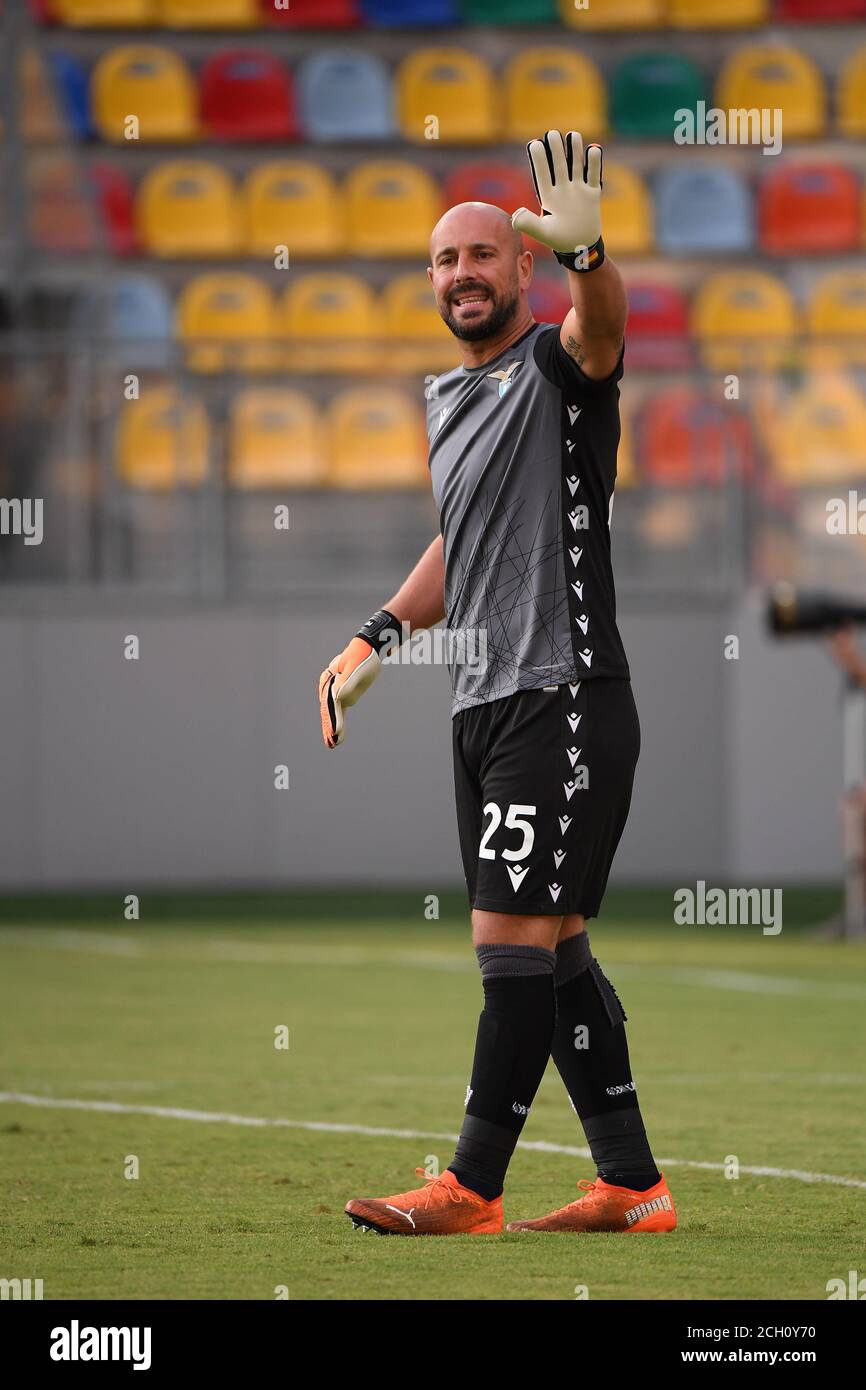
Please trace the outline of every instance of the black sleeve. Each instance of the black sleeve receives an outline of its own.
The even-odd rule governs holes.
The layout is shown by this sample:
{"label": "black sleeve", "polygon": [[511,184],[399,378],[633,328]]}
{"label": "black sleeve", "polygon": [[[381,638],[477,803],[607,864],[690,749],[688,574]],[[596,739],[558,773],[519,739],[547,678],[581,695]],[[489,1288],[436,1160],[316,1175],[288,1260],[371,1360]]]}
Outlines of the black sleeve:
{"label": "black sleeve", "polygon": [[561,344],[560,337],[560,325],[552,324],[539,333],[534,344],[534,356],[536,364],[544,376],[555,385],[587,399],[597,398],[613,390],[623,375],[624,345],[614,370],[605,379],[594,379],[587,376]]}

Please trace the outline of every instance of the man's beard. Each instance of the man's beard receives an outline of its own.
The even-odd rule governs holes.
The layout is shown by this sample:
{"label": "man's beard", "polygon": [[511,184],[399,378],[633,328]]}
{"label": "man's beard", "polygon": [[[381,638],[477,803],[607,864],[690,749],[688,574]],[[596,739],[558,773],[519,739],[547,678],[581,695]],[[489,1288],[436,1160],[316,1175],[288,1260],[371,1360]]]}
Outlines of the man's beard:
{"label": "man's beard", "polygon": [[[489,316],[483,320],[473,323],[459,324],[452,316],[449,305],[440,311],[441,316],[452,333],[459,339],[466,341],[479,341],[495,335],[508,324],[515,315],[519,306],[519,296],[516,290],[511,298],[497,302],[495,296],[488,290],[493,306]],[[470,293],[471,289],[462,292]]]}

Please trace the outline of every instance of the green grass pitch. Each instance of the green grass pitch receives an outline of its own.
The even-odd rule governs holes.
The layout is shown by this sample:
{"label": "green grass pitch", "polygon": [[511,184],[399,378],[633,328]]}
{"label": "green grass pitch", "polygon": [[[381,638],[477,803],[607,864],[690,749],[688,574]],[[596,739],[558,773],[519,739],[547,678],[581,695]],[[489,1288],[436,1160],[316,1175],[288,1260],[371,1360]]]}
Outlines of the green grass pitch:
{"label": "green grass pitch", "polygon": [[[592,946],[626,1007],[633,1070],[650,1139],[677,1202],[681,1225],[671,1236],[511,1236],[385,1239],[355,1231],[342,1211],[347,1198],[415,1187],[415,1166],[450,1161],[463,1106],[482,992],[462,897],[443,896],[439,921],[425,920],[423,894],[300,894],[154,902],[144,895],[141,921],[127,924],[116,901],[6,902],[0,911],[0,1091],[50,1100],[78,1100],[80,1109],[5,1100],[0,1106],[1,1215],[0,1277],[41,1278],[47,1298],[275,1299],[392,1299],[573,1300],[584,1286],[590,1299],[826,1299],[827,1280],[865,1272],[866,1159],[863,1147],[865,948],[817,940],[805,925],[833,910],[833,894],[785,893],[785,927],[777,938],[753,928],[673,926],[671,893],[611,892],[601,920],[590,924]],[[595,1174],[590,1159],[542,1146],[584,1148],[585,1139],[551,1062],[505,1187],[506,1220],[538,1215],[576,1197],[575,1181]],[[148,1113],[158,1107],[197,1114],[197,1119]],[[729,1155],[741,1165],[738,1179],[724,1175]],[[278,1028],[288,1028],[288,1049],[274,1047]],[[754,1169],[795,1170],[801,1177],[757,1173]],[[289,1122],[242,1125],[229,1117]],[[855,1182],[805,1181],[819,1173]],[[133,1155],[140,1176],[124,1176]]]}

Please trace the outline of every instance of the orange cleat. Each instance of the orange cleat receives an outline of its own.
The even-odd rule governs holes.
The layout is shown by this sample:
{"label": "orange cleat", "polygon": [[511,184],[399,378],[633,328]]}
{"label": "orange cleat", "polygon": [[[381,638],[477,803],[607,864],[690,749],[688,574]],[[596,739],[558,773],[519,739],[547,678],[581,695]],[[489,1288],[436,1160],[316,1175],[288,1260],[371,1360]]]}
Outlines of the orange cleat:
{"label": "orange cleat", "polygon": [[[356,1228],[404,1236],[501,1233],[503,1226],[502,1196],[489,1201],[462,1185],[450,1170],[446,1170],[439,1178],[427,1177],[425,1187],[384,1198],[351,1199],[344,1208]],[[419,1167],[415,1169],[418,1176],[424,1176],[424,1169]]]}
{"label": "orange cleat", "polygon": [[659,1182],[647,1191],[641,1192],[609,1184],[600,1178],[595,1181],[581,1180],[576,1186],[586,1191],[584,1196],[547,1216],[535,1220],[512,1222],[507,1225],[507,1231],[588,1232],[669,1232],[677,1226],[677,1219],[672,1197],[661,1173]]}

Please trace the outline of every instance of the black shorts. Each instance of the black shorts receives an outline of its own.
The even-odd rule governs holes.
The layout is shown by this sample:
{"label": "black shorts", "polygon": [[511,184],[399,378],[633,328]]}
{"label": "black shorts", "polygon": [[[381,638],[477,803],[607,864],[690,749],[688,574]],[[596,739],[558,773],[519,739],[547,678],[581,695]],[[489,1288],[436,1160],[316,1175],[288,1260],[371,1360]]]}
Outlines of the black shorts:
{"label": "black shorts", "polygon": [[598,914],[613,859],[627,819],[640,747],[640,726],[629,678],[596,677],[570,685],[521,692],[460,711],[452,720],[454,772],[460,846],[470,906],[489,911],[531,915]]}

